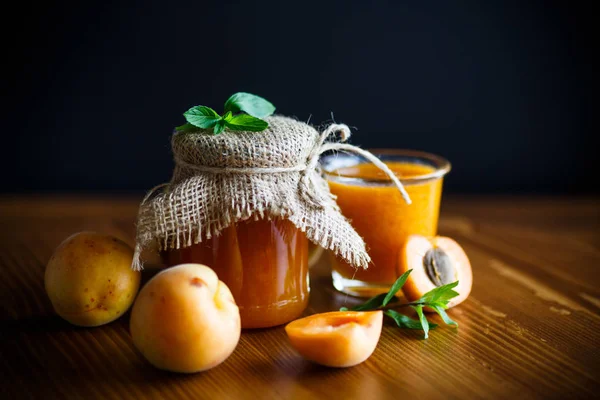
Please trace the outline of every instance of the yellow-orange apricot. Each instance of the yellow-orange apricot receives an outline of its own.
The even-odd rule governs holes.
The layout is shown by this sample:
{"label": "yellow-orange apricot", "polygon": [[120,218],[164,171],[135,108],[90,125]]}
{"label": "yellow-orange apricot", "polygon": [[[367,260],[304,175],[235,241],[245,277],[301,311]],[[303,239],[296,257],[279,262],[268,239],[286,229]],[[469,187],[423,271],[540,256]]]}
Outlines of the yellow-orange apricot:
{"label": "yellow-orange apricot", "polygon": [[116,319],[126,312],[133,302],[140,286],[140,273],[130,269],[134,252],[127,244],[112,236],[91,232],[80,232],[69,237],[59,245],[47,264],[45,272],[45,289],[57,314],[72,324],[89,327],[105,324]]}
{"label": "yellow-orange apricot", "polygon": [[206,370],[216,366],[225,360],[234,350],[239,340],[241,332],[241,324],[239,310],[228,287],[220,281],[214,271],[208,267],[200,264],[182,264],[162,271],[152,278],[141,290],[132,310],[130,324],[130,329],[134,344],[146,359],[157,368],[177,372],[190,373]]}
{"label": "yellow-orange apricot", "polygon": [[353,311],[338,311],[318,314],[296,320],[288,324],[285,328],[287,334],[292,345],[304,358],[326,366],[335,367],[350,367],[363,362],[372,354],[378,342],[381,333],[383,316],[382,311],[361,312]]}
{"label": "yellow-orange apricot", "polygon": [[470,293],[473,279],[471,266],[468,258],[461,246],[451,238],[438,236],[431,238],[418,235],[411,235],[400,253],[399,268],[400,275],[410,269],[413,269],[402,289],[405,296],[409,301],[415,301],[422,297],[425,293],[435,288],[459,280],[459,285],[453,289],[460,295],[450,300],[448,307],[456,306],[467,298]]}

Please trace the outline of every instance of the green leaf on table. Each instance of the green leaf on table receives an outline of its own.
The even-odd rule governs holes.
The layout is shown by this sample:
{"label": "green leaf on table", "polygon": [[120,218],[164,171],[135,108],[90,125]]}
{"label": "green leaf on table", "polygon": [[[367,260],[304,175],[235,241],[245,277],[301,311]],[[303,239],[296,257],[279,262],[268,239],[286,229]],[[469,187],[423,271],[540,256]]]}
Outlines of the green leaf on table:
{"label": "green leaf on table", "polygon": [[[233,131],[251,131],[256,132],[264,130],[268,127],[268,123],[261,119],[252,116],[247,114],[239,114],[234,116],[224,118],[225,124],[227,128]],[[230,110],[226,115],[231,115]]]}
{"label": "green leaf on table", "polygon": [[208,107],[202,106],[196,106],[191,108],[183,114],[189,124],[204,129],[215,127],[220,120],[222,119],[221,116],[212,109]]}
{"label": "green leaf on table", "polygon": [[264,118],[270,115],[272,115],[275,110],[275,106],[268,101],[258,96],[248,93],[240,92],[231,96],[226,102],[224,106],[224,113],[231,111],[232,113],[243,112],[257,118]]}
{"label": "green leaf on table", "polygon": [[377,309],[383,304],[383,300],[387,297],[387,293],[382,293],[371,298],[364,303],[360,305],[350,308],[342,307],[339,311],[367,311]]}
{"label": "green leaf on table", "polygon": [[[341,307],[339,311],[367,311],[380,309],[384,309],[384,314],[393,319],[398,327],[410,329],[419,329],[424,331],[424,338],[427,339],[429,330],[437,327],[437,324],[429,323],[423,311],[423,307],[430,307],[439,314],[442,319],[446,324],[458,326],[458,324],[449,318],[445,310],[450,300],[459,294],[452,289],[458,285],[458,281],[438,287],[426,293],[418,300],[413,302],[405,303],[394,302],[390,307],[388,305],[398,292],[405,284],[412,270],[408,270],[401,276],[396,281],[391,287],[389,292],[380,294],[371,298],[364,303],[351,308]],[[397,308],[404,306],[409,306],[415,310],[420,320],[415,320],[392,309],[385,309],[386,308]]]}
{"label": "green leaf on table", "polygon": [[395,296],[398,291],[402,288],[409,276],[412,271],[412,269],[411,269],[407,271],[397,279],[386,296],[385,297],[382,303],[382,306],[386,306]]}
{"label": "green leaf on table", "polygon": [[456,291],[452,290],[453,288],[457,286],[459,282],[457,281],[452,283],[440,286],[424,294],[416,303],[433,303],[444,302],[447,303],[451,299],[459,295]]}
{"label": "green leaf on table", "polygon": [[410,306],[417,312],[421,325],[424,332],[424,338],[427,339],[428,337],[429,328],[429,324],[424,314],[423,309],[423,305],[418,305],[414,306]]}
{"label": "green leaf on table", "polygon": [[[396,323],[398,327],[407,329],[424,330],[421,322],[413,319],[409,317],[394,310],[385,310],[384,314],[393,319]],[[437,326],[437,324],[429,323],[429,329],[435,329]]]}
{"label": "green leaf on table", "polygon": [[435,310],[435,311],[442,319],[447,325],[453,325],[457,327],[459,327],[457,323],[451,319],[449,317],[445,311],[444,307],[443,307],[438,304],[432,304],[434,305],[429,305],[429,307]]}
{"label": "green leaf on table", "polygon": [[401,276],[397,279],[390,289],[388,293],[383,293],[375,296],[371,298],[364,303],[360,305],[351,308],[343,307],[339,311],[363,311],[374,310],[387,305],[395,296],[398,291],[402,288],[406,281],[412,270],[408,270]]}

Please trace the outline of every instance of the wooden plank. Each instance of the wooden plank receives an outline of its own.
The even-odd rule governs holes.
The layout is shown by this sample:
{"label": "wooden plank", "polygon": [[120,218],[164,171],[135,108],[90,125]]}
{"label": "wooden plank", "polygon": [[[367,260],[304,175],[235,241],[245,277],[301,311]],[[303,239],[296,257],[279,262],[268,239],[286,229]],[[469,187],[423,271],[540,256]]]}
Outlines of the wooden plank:
{"label": "wooden plank", "polygon": [[[473,265],[475,282],[471,298],[448,314],[461,325],[458,330],[443,326],[432,332],[429,340],[421,340],[422,332],[401,330],[386,324],[374,355],[362,365],[347,369],[324,368],[305,361],[289,346],[283,328],[244,331],[235,353],[220,366],[204,373],[185,375],[168,373],[152,368],[135,349],[128,332],[128,314],[109,325],[87,329],[73,327],[54,315],[43,288],[43,273],[47,259],[62,240],[76,231],[95,230],[113,234],[132,243],[137,199],[3,197],[0,201],[0,391],[2,398],[224,398],[311,398],[320,397],[373,398],[542,398],[554,397],[587,398],[596,396],[600,387],[600,294],[599,199],[445,198],[439,233],[457,238],[469,255]],[[311,300],[306,314],[332,310],[358,301],[332,289],[327,258],[311,270]],[[144,281],[157,271],[145,270]]]}

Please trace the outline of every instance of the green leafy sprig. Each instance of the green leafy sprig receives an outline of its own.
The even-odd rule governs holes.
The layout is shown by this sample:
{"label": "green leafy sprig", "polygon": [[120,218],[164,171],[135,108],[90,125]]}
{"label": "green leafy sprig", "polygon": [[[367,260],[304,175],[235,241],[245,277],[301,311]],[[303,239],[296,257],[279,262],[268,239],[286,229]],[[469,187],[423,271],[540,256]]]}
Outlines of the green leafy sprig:
{"label": "green leafy sprig", "polygon": [[274,113],[275,107],[268,101],[258,96],[248,93],[241,92],[233,95],[225,102],[223,115],[219,115],[216,111],[209,107],[199,105],[191,108],[183,114],[188,123],[175,128],[178,132],[190,132],[197,131],[201,129],[213,129],[213,134],[218,134],[224,131],[226,128],[233,131],[251,131],[256,132],[264,130],[268,127],[268,123],[262,119]]}
{"label": "green leafy sprig", "polygon": [[[402,288],[413,269],[407,271],[395,281],[388,293],[383,293],[373,297],[362,304],[351,308],[342,307],[339,311],[359,311],[382,310],[386,316],[392,319],[400,328],[422,330],[424,331],[424,338],[427,339],[429,330],[437,328],[437,324],[430,323],[427,319],[423,311],[423,307],[429,307],[435,311],[441,318],[445,324],[459,326],[456,322],[450,319],[445,311],[448,307],[449,301],[460,294],[453,290],[458,284],[458,281],[438,287],[424,294],[421,298],[416,301],[408,303],[402,303],[398,301],[390,303],[400,289]],[[394,308],[404,307],[408,306],[416,311],[419,320],[415,320],[405,315],[398,312]]]}

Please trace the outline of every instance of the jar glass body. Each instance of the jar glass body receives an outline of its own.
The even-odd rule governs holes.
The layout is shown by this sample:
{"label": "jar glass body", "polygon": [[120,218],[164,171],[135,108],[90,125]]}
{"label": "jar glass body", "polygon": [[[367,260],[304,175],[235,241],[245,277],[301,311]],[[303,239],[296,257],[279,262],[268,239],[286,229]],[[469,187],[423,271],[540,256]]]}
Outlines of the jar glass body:
{"label": "jar glass body", "polygon": [[372,261],[367,269],[357,269],[340,259],[332,256],[332,275],[334,287],[345,293],[362,297],[370,297],[379,293],[387,292],[399,275],[399,251],[404,245],[409,235],[416,234],[432,237],[436,235],[439,215],[443,178],[451,169],[450,163],[441,157],[432,154],[408,150],[390,150],[371,150],[379,158],[393,171],[403,184],[412,201],[410,205],[403,200],[398,190],[386,174],[374,165],[357,156],[343,154],[327,157],[322,160],[323,168],[332,193],[337,196],[337,202],[343,214],[350,220],[353,227],[364,239]]}
{"label": "jar glass body", "polygon": [[300,316],[308,304],[309,292],[308,257],[308,241],[305,235],[290,222],[283,219],[242,221],[234,224],[223,230],[220,234],[188,247],[163,252],[163,261],[170,266],[185,263],[200,263],[211,267],[222,281],[229,287],[239,308],[243,328],[264,328],[286,323]]}

